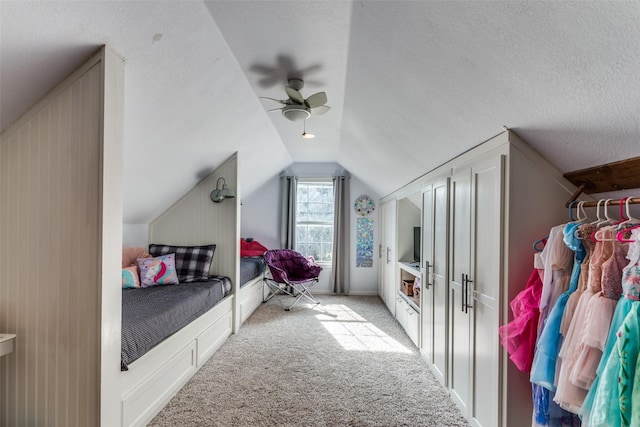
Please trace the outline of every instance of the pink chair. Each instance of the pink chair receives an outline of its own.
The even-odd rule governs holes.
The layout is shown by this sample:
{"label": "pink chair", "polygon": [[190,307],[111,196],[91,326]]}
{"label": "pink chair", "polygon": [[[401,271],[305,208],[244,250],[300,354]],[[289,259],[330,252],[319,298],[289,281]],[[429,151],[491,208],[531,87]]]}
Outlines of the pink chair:
{"label": "pink chair", "polygon": [[[320,304],[310,292],[310,288],[317,283],[322,268],[312,260],[305,257],[297,251],[285,249],[267,250],[263,256],[271,274],[270,278],[265,276],[264,282],[267,287],[269,292],[265,300],[265,302],[274,296],[281,294],[286,294],[296,299],[284,310],[288,311],[303,297],[315,304]],[[281,306],[283,305],[279,298],[276,298]]]}

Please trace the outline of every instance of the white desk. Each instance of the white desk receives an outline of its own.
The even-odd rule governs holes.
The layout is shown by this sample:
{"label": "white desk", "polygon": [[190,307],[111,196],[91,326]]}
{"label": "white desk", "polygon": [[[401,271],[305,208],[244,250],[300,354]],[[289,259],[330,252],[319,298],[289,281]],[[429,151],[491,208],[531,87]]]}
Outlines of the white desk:
{"label": "white desk", "polygon": [[14,351],[15,346],[15,342],[16,334],[10,334],[0,333],[0,357],[5,355]]}

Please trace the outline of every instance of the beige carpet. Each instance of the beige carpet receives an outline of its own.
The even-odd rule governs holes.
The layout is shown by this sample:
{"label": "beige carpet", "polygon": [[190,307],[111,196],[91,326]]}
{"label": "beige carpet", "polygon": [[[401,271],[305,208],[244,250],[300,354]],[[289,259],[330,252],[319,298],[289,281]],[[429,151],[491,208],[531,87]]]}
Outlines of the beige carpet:
{"label": "beige carpet", "polygon": [[378,297],[350,297],[320,296],[321,307],[298,303],[290,312],[286,312],[273,300],[261,306],[244,324],[237,335],[232,335],[152,422],[151,426],[461,426],[469,425],[434,377],[414,345]]}

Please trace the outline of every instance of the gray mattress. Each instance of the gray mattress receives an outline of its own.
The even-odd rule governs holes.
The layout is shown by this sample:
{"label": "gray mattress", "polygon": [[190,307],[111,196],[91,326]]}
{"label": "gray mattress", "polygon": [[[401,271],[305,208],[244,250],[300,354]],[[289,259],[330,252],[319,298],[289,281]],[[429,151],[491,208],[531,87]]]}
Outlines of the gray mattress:
{"label": "gray mattress", "polygon": [[241,287],[254,278],[262,274],[265,268],[265,264],[262,257],[242,257],[240,260],[240,285]]}
{"label": "gray mattress", "polygon": [[218,276],[211,276],[209,281],[159,286],[137,289],[122,289],[122,330],[121,353],[121,370],[128,370],[128,365],[139,358],[156,345],[206,312],[225,297],[231,293],[231,281],[228,277]]}

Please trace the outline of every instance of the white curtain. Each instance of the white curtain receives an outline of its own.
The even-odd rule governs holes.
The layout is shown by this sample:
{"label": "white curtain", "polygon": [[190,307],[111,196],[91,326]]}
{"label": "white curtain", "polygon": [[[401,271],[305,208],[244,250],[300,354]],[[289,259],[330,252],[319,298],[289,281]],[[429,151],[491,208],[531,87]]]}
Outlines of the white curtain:
{"label": "white curtain", "polygon": [[294,176],[281,176],[281,208],[280,239],[281,249],[295,249],[295,213],[297,200],[296,196],[297,192],[297,178]]}
{"label": "white curtain", "polygon": [[334,294],[338,294],[349,295],[350,245],[350,213],[349,176],[338,176],[334,178],[334,231],[333,246],[332,267],[330,281],[330,285]]}

